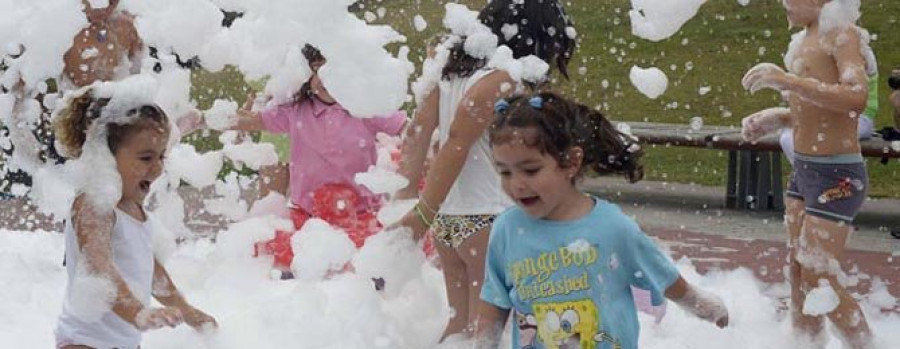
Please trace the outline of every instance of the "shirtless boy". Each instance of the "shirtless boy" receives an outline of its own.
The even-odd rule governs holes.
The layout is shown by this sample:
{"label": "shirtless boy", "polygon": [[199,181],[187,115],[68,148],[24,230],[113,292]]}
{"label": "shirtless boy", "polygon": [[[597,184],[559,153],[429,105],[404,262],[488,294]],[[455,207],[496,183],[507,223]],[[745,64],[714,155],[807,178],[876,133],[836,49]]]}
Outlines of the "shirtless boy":
{"label": "shirtless boy", "polygon": [[[793,127],[796,158],[786,197],[786,225],[790,238],[790,273],[792,318],[794,326],[813,341],[813,346],[822,347],[827,339],[823,333],[825,315],[834,324],[846,346],[854,348],[868,348],[871,344],[872,336],[865,318],[858,305],[838,279],[842,272],[839,262],[843,256],[844,247],[852,228],[850,224],[864,201],[868,179],[857,136],[857,120],[867,103],[867,79],[861,46],[863,31],[854,25],[860,10],[842,0],[783,0],[790,26],[805,28],[794,37],[786,55],[787,72],[770,63],[759,64],[747,72],[741,83],[751,92],[766,88],[778,91],[787,96],[789,108],[769,108],[743,119],[743,136],[750,142],[784,127]],[[830,287],[840,300],[836,308],[824,314],[803,307],[807,296],[812,289]]]}

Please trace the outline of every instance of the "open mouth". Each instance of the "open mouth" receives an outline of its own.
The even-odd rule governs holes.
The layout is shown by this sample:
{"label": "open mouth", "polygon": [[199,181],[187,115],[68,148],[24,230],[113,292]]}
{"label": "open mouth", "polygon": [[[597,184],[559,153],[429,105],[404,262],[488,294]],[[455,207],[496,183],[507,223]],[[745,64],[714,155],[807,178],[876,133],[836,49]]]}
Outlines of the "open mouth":
{"label": "open mouth", "polygon": [[538,196],[534,196],[530,197],[518,198],[518,201],[524,206],[531,206],[537,204],[540,199]]}

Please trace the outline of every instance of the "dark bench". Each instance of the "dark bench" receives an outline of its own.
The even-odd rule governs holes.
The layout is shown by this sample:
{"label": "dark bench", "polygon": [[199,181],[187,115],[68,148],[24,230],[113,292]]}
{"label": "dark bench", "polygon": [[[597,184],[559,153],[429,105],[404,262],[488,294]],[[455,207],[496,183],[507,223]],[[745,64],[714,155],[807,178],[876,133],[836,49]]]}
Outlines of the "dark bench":
{"label": "dark bench", "polygon": [[[729,126],[705,126],[695,129],[688,125],[661,123],[637,122],[625,122],[631,133],[638,138],[640,143],[662,145],[673,147],[688,147],[727,150],[729,155],[727,172],[725,206],[731,208],[762,210],[784,210],[781,159],[782,152],[777,135],[771,135],[753,143],[744,141],[739,127]],[[862,156],[886,159],[900,158],[900,147],[892,147],[890,141],[886,141],[877,136],[861,142]]]}

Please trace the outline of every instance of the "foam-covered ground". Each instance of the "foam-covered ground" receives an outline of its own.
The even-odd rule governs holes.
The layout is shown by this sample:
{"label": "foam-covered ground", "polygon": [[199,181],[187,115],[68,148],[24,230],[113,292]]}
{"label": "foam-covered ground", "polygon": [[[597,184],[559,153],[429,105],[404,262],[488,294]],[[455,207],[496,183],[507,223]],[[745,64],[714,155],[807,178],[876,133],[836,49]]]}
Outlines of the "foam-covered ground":
{"label": "foam-covered ground", "polygon": [[[220,324],[218,332],[202,335],[187,327],[146,332],[142,348],[264,348],[287,347],[324,348],[433,348],[451,311],[445,305],[442,275],[404,235],[388,233],[375,236],[360,253],[344,255],[357,267],[359,273],[345,273],[325,278],[328,269],[342,263],[343,256],[329,261],[317,257],[304,262],[309,273],[289,282],[269,279],[269,260],[250,258],[248,251],[258,231],[271,228],[272,223],[262,219],[250,219],[221,234],[217,243],[201,240],[180,244],[166,260],[167,268],[190,302],[214,315]],[[640,343],[642,348],[720,348],[726,345],[738,345],[742,348],[791,348],[794,335],[786,319],[782,300],[788,291],[785,285],[763,285],[746,269],[700,275],[684,260],[678,265],[685,278],[724,297],[731,313],[731,326],[723,331],[689,316],[671,304],[667,315],[659,325],[649,316],[641,316],[642,333]],[[53,331],[66,284],[63,264],[63,235],[54,232],[0,231],[0,344],[12,348],[48,348],[54,345]],[[878,285],[862,301],[874,331],[885,348],[900,343],[900,315],[893,313],[883,314],[875,309],[895,305],[897,300]],[[337,249],[345,242],[327,229],[308,230],[310,238],[302,242],[312,256]],[[382,274],[387,281],[386,291],[378,292],[373,289],[369,275]],[[840,348],[839,342],[833,338],[827,348]]]}

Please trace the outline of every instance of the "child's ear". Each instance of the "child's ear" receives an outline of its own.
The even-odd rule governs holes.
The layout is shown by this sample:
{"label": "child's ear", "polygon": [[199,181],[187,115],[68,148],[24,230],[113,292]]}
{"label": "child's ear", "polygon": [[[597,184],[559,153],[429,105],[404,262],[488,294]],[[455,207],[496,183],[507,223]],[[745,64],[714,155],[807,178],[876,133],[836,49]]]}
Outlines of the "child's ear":
{"label": "child's ear", "polygon": [[579,171],[582,166],[584,159],[584,152],[582,148],[578,146],[576,146],[569,149],[566,154],[567,162],[566,167],[570,172],[570,177],[574,177]]}

